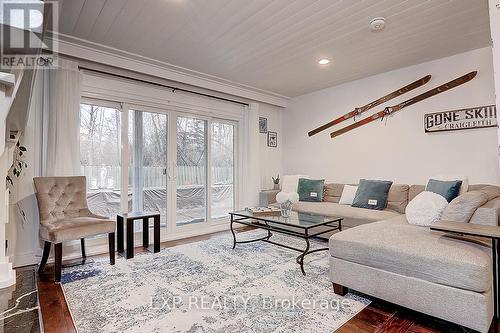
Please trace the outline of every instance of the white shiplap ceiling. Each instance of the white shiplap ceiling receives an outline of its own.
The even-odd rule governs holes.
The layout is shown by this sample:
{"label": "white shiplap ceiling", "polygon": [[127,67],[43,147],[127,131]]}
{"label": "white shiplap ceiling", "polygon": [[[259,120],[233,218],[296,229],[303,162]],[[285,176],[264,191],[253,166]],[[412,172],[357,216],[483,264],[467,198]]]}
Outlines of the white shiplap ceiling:
{"label": "white shiplap ceiling", "polygon": [[[65,0],[61,0],[59,30],[64,34],[157,60],[291,97],[367,76],[486,46],[491,44],[487,0]],[[367,27],[371,19],[380,16],[386,17],[388,27],[381,33],[371,33]],[[332,63],[324,68],[316,62],[321,58],[332,58]]]}

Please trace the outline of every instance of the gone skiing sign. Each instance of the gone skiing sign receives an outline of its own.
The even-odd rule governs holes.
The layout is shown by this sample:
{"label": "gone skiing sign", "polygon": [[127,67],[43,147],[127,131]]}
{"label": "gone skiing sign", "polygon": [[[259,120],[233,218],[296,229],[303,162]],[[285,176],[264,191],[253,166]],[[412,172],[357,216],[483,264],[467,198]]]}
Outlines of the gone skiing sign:
{"label": "gone skiing sign", "polygon": [[478,128],[496,127],[498,126],[496,108],[494,104],[488,106],[484,106],[434,113],[424,115],[424,127],[426,133],[432,132],[449,131]]}

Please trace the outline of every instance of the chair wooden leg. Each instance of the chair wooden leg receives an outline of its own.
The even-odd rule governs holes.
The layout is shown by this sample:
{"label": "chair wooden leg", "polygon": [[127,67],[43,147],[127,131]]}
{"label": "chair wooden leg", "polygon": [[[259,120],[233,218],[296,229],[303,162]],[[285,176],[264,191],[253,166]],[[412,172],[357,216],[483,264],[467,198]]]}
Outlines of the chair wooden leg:
{"label": "chair wooden leg", "polygon": [[39,265],[38,272],[39,274],[43,272],[49,256],[52,243],[47,241],[44,242],[44,247],[42,257]]}
{"label": "chair wooden leg", "polygon": [[58,244],[54,244],[55,254],[55,282],[59,282],[61,281],[62,261],[62,243],[56,243]]}
{"label": "chair wooden leg", "polygon": [[81,238],[81,248],[82,258],[85,259],[87,258],[86,254],[85,243],[85,239],[83,238]]}
{"label": "chair wooden leg", "polygon": [[113,265],[115,264],[115,233],[109,233],[108,236],[109,251],[110,259],[110,264]]}
{"label": "chair wooden leg", "polygon": [[349,289],[344,286],[340,285],[341,284],[332,283],[333,285],[334,293],[341,296],[345,296],[347,294],[348,290]]}

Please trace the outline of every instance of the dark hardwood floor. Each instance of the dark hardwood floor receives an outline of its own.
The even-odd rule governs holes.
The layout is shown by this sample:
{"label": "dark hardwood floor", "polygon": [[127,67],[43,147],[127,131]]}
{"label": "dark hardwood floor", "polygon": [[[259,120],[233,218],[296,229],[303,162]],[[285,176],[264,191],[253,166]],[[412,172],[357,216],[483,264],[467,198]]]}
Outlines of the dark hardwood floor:
{"label": "dark hardwood floor", "polygon": [[[381,300],[373,299],[372,303],[339,329],[337,333],[380,333],[384,332],[397,333],[425,333],[446,332],[455,333],[471,331],[462,327],[391,304]],[[60,285],[54,283],[53,265],[47,265],[45,272],[39,275],[38,285],[39,291],[39,299],[45,332],[77,333],[74,325]],[[170,247],[209,239],[222,233],[215,233],[162,243],[162,247]],[[251,228],[241,228],[239,232],[251,230]],[[135,252],[142,252],[143,248],[136,248]],[[491,327],[490,332],[495,331]],[[66,265],[72,263],[65,262]]]}

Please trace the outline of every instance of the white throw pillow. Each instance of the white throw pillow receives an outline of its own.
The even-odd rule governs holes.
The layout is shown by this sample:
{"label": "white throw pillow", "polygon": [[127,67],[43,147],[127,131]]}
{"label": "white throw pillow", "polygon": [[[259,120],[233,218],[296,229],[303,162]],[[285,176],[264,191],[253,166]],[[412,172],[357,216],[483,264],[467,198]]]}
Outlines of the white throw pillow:
{"label": "white throw pillow", "polygon": [[462,182],[460,189],[459,195],[463,194],[468,191],[469,182],[468,181],[468,177],[464,175],[456,174],[444,175],[446,174],[440,174],[442,175],[437,175],[429,178],[426,184],[428,184],[428,181],[431,179],[442,181],[456,181],[461,180]]}
{"label": "white throw pillow", "polygon": [[309,179],[310,177],[306,175],[286,175],[282,177],[284,178],[283,179],[281,191],[289,193],[289,192],[293,192],[297,193],[298,187],[299,178],[302,178]]}
{"label": "white throw pillow", "polygon": [[408,223],[420,226],[430,226],[431,224],[439,222],[448,204],[447,200],[442,195],[427,191],[419,193],[412,201],[410,201],[406,208],[406,216]]}
{"label": "white throw pillow", "polygon": [[345,185],[341,196],[340,199],[339,204],[348,205],[352,205],[353,202],[358,188],[358,186],[346,185]]}

